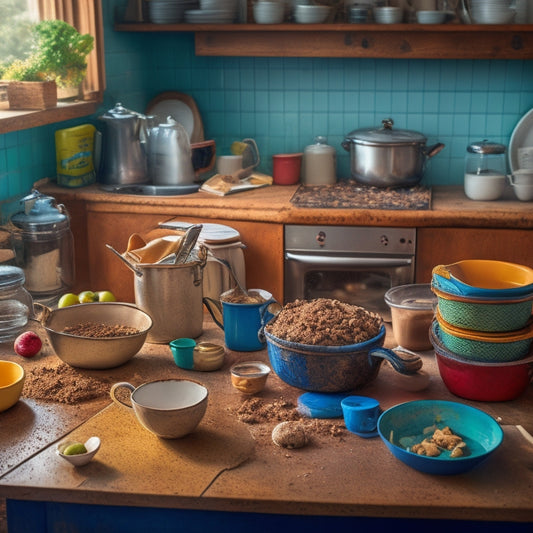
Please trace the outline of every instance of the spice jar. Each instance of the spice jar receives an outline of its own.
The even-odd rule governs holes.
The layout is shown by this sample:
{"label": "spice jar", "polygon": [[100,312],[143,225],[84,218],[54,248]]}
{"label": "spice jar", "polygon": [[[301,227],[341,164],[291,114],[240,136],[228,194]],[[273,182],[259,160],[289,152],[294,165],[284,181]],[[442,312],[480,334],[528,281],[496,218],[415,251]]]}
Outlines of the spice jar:
{"label": "spice jar", "polygon": [[24,210],[11,216],[10,229],[16,257],[16,264],[24,270],[26,288],[35,299],[51,300],[63,293],[70,291],[74,281],[74,258],[73,237],[70,228],[70,218],[66,209],[62,204],[58,205],[53,197],[47,196],[34,189],[31,194],[21,199]]}
{"label": "spice jar", "polygon": [[24,328],[28,322],[28,318],[34,316],[33,309],[33,300],[31,296],[24,286],[25,279],[24,272],[21,268],[10,265],[0,265],[0,342],[2,342],[14,339]]}
{"label": "spice jar", "polygon": [[327,144],[327,138],[323,136],[316,136],[314,144],[307,146],[304,151],[303,163],[302,181],[304,185],[328,185],[333,184],[337,181],[336,174],[336,150],[331,146]]}
{"label": "spice jar", "polygon": [[471,199],[485,201],[498,199],[503,195],[506,183],[507,167],[506,159],[505,155],[506,149],[504,145],[483,140],[483,141],[470,144],[467,148],[467,152],[465,160],[464,188],[466,196]]}

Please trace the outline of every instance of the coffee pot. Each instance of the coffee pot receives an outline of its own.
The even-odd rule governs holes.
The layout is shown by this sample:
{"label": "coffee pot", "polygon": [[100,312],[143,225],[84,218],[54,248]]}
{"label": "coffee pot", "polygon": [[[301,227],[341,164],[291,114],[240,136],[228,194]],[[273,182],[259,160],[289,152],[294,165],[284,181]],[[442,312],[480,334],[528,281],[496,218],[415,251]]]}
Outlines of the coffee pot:
{"label": "coffee pot", "polygon": [[9,221],[8,228],[10,232],[16,265],[24,270],[25,278],[25,287],[35,299],[43,301],[51,301],[63,293],[71,291],[74,281],[74,248],[73,237],[70,227],[70,217],[64,205],[58,204],[53,197],[42,194],[34,188],[29,195],[21,199],[20,203],[24,206],[24,210],[14,214]]}
{"label": "coffee pot", "polygon": [[191,146],[188,134],[183,125],[168,115],[166,122],[154,127],[149,130],[148,156],[148,174],[152,183],[156,185],[191,185],[195,179],[195,171],[193,167]]}
{"label": "coffee pot", "polygon": [[121,103],[117,103],[114,107],[98,118],[106,124],[102,144],[102,161],[99,176],[99,182],[106,184],[133,184],[144,183],[148,181],[147,164],[147,153],[146,149],[147,139],[147,122],[150,118],[137,112],[126,109]]}

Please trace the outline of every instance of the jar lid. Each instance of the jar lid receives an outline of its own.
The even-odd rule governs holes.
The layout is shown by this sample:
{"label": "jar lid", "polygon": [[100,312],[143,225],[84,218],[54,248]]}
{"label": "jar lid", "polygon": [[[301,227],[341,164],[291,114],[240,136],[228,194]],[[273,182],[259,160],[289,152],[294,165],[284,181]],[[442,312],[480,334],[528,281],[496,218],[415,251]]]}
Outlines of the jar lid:
{"label": "jar lid", "polygon": [[393,121],[391,118],[382,120],[382,128],[371,128],[355,130],[346,136],[345,141],[366,145],[394,145],[417,144],[424,144],[427,139],[424,135],[416,131],[397,129],[393,130]]}
{"label": "jar lid", "polygon": [[14,266],[8,265],[0,266],[0,289],[22,284],[25,282],[25,276],[24,272],[21,268]]}
{"label": "jar lid", "polygon": [[318,154],[329,153],[335,152],[335,148],[327,144],[327,137],[323,136],[316,136],[314,139],[315,143],[307,146],[305,149],[305,153],[314,153]]}
{"label": "jar lid", "polygon": [[224,346],[216,344],[207,342],[200,342],[196,344],[194,350],[200,352],[212,355],[225,354]]}
{"label": "jar lid", "polygon": [[502,144],[490,142],[487,140],[482,141],[470,144],[467,148],[468,153],[484,154],[504,154],[506,150],[506,146]]}
{"label": "jar lid", "polygon": [[19,201],[24,205],[24,210],[15,214],[11,217],[11,221],[14,226],[24,231],[32,232],[56,230],[64,229],[69,227],[69,218],[65,211],[64,206],[58,205],[53,197],[42,194],[34,188],[31,193]]}

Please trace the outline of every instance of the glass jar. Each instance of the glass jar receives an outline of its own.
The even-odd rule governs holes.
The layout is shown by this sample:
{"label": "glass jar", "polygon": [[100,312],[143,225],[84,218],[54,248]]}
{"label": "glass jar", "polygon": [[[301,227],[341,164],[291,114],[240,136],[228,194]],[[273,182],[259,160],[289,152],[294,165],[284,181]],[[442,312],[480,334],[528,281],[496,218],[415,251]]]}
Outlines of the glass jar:
{"label": "glass jar", "polygon": [[31,194],[21,199],[24,210],[12,216],[10,222],[11,235],[16,257],[16,264],[24,270],[26,288],[35,299],[47,302],[53,300],[63,293],[69,292],[74,282],[74,250],[73,237],[70,227],[70,217],[65,207],[61,204],[57,204],[54,198],[40,193],[34,189]]}
{"label": "glass jar", "polygon": [[314,144],[307,146],[304,151],[303,161],[302,180],[303,184],[308,185],[329,185],[333,184],[337,181],[336,174],[336,152],[335,148],[327,144],[327,138],[324,136],[316,136]]}
{"label": "glass jar", "polygon": [[31,294],[24,288],[25,278],[24,271],[19,267],[8,265],[0,265],[0,343],[14,339],[24,330],[29,318],[34,316],[33,309],[33,300]]}
{"label": "glass jar", "polygon": [[496,200],[502,196],[505,188],[507,172],[506,149],[504,145],[483,140],[483,141],[470,144],[467,148],[465,163],[464,186],[466,196],[471,199],[476,200]]}

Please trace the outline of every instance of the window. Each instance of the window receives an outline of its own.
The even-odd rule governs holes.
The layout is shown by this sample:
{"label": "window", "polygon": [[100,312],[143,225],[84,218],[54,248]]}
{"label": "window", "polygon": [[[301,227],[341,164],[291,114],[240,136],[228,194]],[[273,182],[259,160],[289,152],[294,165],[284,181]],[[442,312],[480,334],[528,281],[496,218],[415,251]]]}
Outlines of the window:
{"label": "window", "polygon": [[[2,27],[5,23],[0,22],[3,42],[0,46],[0,57],[4,60],[10,57],[19,57],[27,53],[28,43],[24,36],[29,37],[30,24],[38,20],[61,19],[72,25],[81,33],[90,33],[94,38],[94,48],[88,57],[87,75],[82,88],[83,97],[79,100],[67,103],[59,103],[57,108],[40,111],[11,111],[7,101],[0,101],[0,133],[28,128],[87,115],[94,112],[98,103],[102,101],[105,84],[102,17],[101,0],[0,0],[3,22],[10,16],[9,30]],[[5,38],[5,31],[12,32],[13,38]],[[10,48],[6,48],[7,40]]]}

